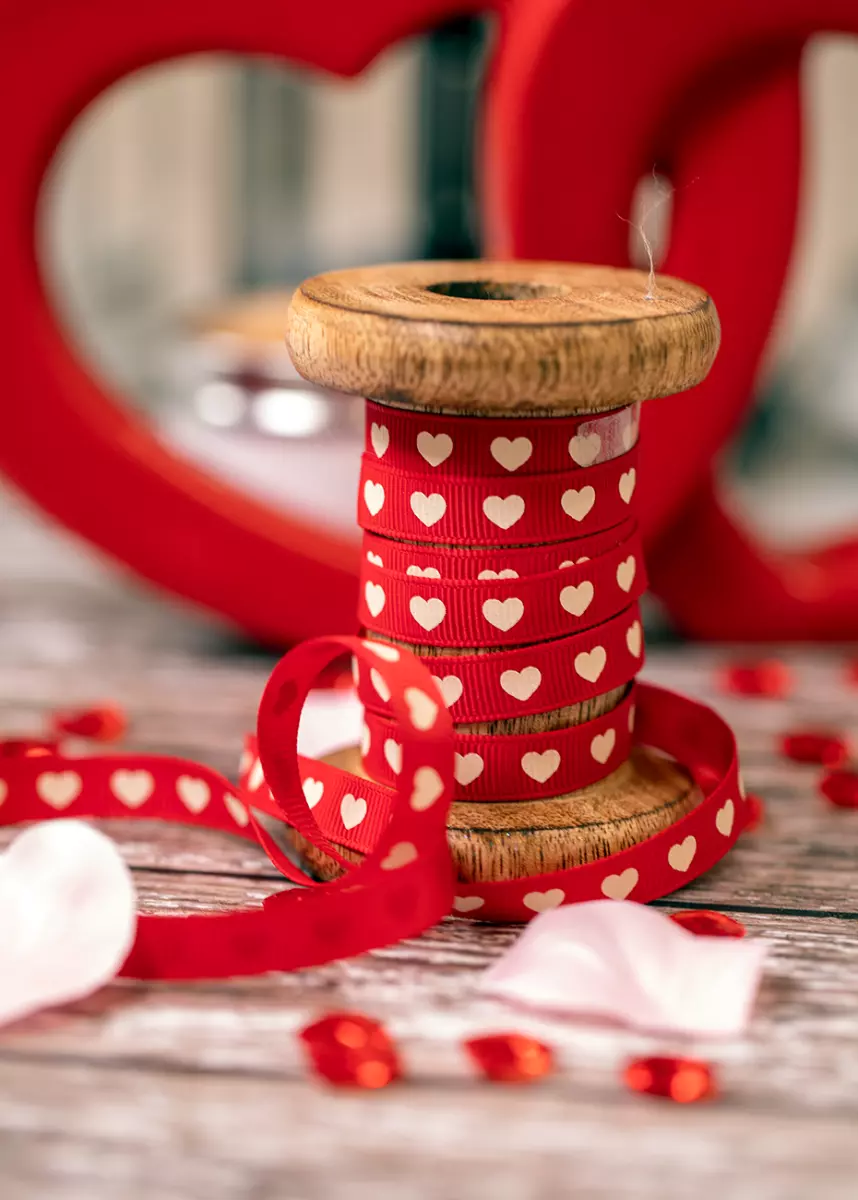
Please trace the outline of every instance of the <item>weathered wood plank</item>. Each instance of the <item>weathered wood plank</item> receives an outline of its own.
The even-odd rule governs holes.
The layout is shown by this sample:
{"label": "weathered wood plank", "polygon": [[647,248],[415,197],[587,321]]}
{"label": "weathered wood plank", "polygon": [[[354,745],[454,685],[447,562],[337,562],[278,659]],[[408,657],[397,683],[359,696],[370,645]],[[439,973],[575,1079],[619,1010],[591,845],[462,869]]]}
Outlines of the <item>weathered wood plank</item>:
{"label": "weathered wood plank", "polygon": [[[511,928],[476,928],[451,919],[424,936],[356,959],[308,971],[256,979],[168,985],[122,982],[58,1013],[41,1014],[0,1032],[0,1072],[13,1061],[77,1061],[134,1064],[150,1072],[229,1072],[294,1079],[304,1075],[294,1032],[320,1011],[354,1007],[383,1019],[399,1040],[418,1089],[467,1081],[471,1075],[457,1047],[462,1036],[499,1028],[527,1029],[556,1045],[566,1072],[548,1087],[576,1097],[584,1091],[604,1104],[626,1104],[616,1073],[626,1057],[639,1052],[697,1052],[721,1064],[726,1086],[723,1104],[740,1113],[779,1112],[793,1120],[798,1113],[858,1116],[858,1025],[854,1018],[858,962],[858,923],[831,919],[808,920],[762,916],[747,921],[753,936],[764,936],[771,948],[766,978],[747,1038],[696,1044],[519,1012],[477,993],[481,972],[516,936]],[[195,908],[202,896],[219,905],[260,901],[267,890],[239,882],[178,876],[150,877],[143,899],[147,909]],[[655,1123],[670,1110],[655,1103]]]}
{"label": "weathered wood plank", "polygon": [[[121,982],[86,1000],[0,1030],[0,1194],[4,1200],[207,1200],[426,1197],[554,1200],[562,1195],[700,1200],[852,1200],[858,1163],[854,1131],[858,1105],[858,877],[858,814],[832,811],[814,792],[818,771],[779,761],[775,741],[786,728],[816,723],[858,734],[858,689],[847,681],[844,650],[789,650],[798,688],[786,702],[724,697],[717,689],[716,665],[755,651],[682,647],[651,650],[648,676],[714,703],[737,729],[747,785],[765,797],[769,816],[761,832],[746,836],[724,864],[671,899],[673,903],[739,910],[752,936],[765,936],[772,949],[759,1003],[747,1037],[705,1047],[515,1013],[477,995],[479,973],[515,938],[516,930],[448,920],[422,937],[346,962],[281,976],[173,986]],[[272,660],[226,639],[217,625],[118,584],[102,567],[15,514],[0,521],[0,540],[8,567],[0,584],[0,730],[36,730],[46,709],[110,697],[126,705],[133,719],[129,748],[187,755],[231,774]],[[283,884],[263,854],[239,839],[169,826],[116,822],[109,825],[133,867],[143,909],[174,912],[258,902]],[[311,1016],[334,1007],[355,1007],[384,1019],[401,1042],[411,1081],[381,1096],[332,1093],[307,1080],[294,1033]],[[498,1027],[532,1029],[558,1046],[562,1072],[541,1086],[523,1091],[478,1084],[457,1046],[462,1035]],[[624,1093],[617,1072],[630,1053],[699,1050],[719,1063],[725,1092],[717,1104],[688,1111]]]}
{"label": "weathered wood plank", "polygon": [[300,1081],[242,1076],[228,1070],[201,1076],[191,1071],[152,1074],[133,1065],[43,1064],[24,1061],[0,1066],[0,1149],[11,1200],[33,1197],[81,1200],[136,1199],[229,1200],[250,1196],[263,1200],[345,1200],[364,1195],[393,1200],[403,1197],[550,1200],[569,1194],[612,1200],[621,1197],[685,1200],[691,1195],[728,1196],[733,1200],[846,1200],[854,1196],[854,1117],[826,1112],[797,1120],[782,1113],[757,1112],[753,1126],[729,1105],[668,1111],[646,1100],[615,1093],[613,1084],[595,1092],[588,1077],[572,1070],[568,1080],[520,1092],[477,1084],[410,1086],[370,1096],[329,1092]]}

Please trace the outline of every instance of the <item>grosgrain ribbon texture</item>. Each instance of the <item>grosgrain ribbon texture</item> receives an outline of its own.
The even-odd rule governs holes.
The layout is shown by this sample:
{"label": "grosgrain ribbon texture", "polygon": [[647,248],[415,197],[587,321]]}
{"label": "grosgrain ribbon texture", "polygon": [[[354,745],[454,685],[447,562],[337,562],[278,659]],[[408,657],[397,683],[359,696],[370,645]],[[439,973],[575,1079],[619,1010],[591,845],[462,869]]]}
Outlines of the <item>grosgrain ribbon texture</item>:
{"label": "grosgrain ribbon texture", "polygon": [[584,468],[620,457],[635,447],[639,435],[640,404],[632,405],[596,417],[586,416],[531,419],[523,417],[481,418],[476,424],[468,416],[435,414],[394,408],[367,400],[365,450],[367,458],[413,474],[431,473],[444,477],[501,476],[558,473],[577,468]]}
{"label": "grosgrain ribbon texture", "polygon": [[397,575],[367,557],[363,563],[358,616],[364,628],[394,638],[433,645],[463,647],[513,645],[559,638],[598,625],[620,612],[644,592],[646,581],[639,536],[635,528],[624,541],[597,556],[587,555],[589,538],[582,538],[569,559],[556,558],[556,568],[537,575],[517,574],[508,568],[495,572],[481,571],[476,578],[448,580],[440,576],[440,568],[424,568]]}
{"label": "grosgrain ribbon texture", "polygon": [[[455,720],[462,723],[513,718],[563,708],[626,685],[643,665],[645,652],[640,613],[636,603],[603,624],[562,638],[499,650],[491,654],[457,654],[454,660],[417,655],[430,672]],[[366,708],[386,714],[388,708],[378,676],[359,669],[356,663],[353,672],[359,698]]]}
{"label": "grosgrain ribbon texture", "polygon": [[[547,731],[504,736],[454,733],[456,787],[455,798],[493,802],[551,797],[579,790],[601,780],[629,757],[634,720],[635,685],[618,706],[586,722]],[[396,723],[368,710],[366,714],[367,747],[363,755],[363,766],[372,779],[393,785],[400,770],[400,749],[396,737]]]}
{"label": "grosgrain ribbon texture", "polygon": [[[675,825],[619,854],[564,871],[502,882],[456,885],[443,829],[454,781],[450,719],[439,702],[434,727],[427,731],[412,724],[413,711],[425,722],[432,708],[409,709],[403,695],[410,685],[434,701],[432,681],[406,651],[399,654],[400,671],[386,670],[403,724],[398,736],[404,749],[397,791],[316,760],[293,757],[301,690],[319,667],[346,649],[366,668],[379,656],[359,639],[339,638],[303,645],[279,663],[260,710],[261,749],[274,792],[257,766],[255,738],[238,789],[205,765],[169,757],[124,754],[75,759],[52,753],[36,756],[0,756],[3,825],[68,817],[152,819],[199,826],[259,841],[288,879],[306,886],[272,896],[260,909],[182,916],[140,915],[135,943],[121,974],[140,978],[195,979],[289,970],[350,956],[418,933],[450,911],[482,919],[521,921],[558,904],[602,897],[652,900],[668,893],[712,867],[734,843],[751,813],[739,782],[734,738],[728,726],[710,708],[644,683],[637,688],[636,740],[683,760],[702,794],[701,803]],[[347,866],[332,842],[369,856],[332,883],[316,884],[286,859],[256,819],[259,812],[286,818]],[[362,798],[375,818],[350,830],[342,820]]]}
{"label": "grosgrain ribbon texture", "polygon": [[627,518],[637,479],[637,452],[634,448],[621,457],[583,469],[543,474],[520,475],[502,482],[492,476],[459,476],[443,480],[390,467],[363,454],[359,490],[358,520],[362,528],[391,537],[426,540],[430,530],[433,540],[454,544],[515,545],[525,542],[554,542],[607,529]]}
{"label": "grosgrain ribbon texture", "polygon": [[259,711],[259,747],[276,801],[274,811],[325,842],[304,799],[295,747],[301,703],[313,677],[344,652],[378,664],[389,686],[402,747],[401,803],[391,805],[389,817],[366,858],[329,884],[317,884],[287,860],[258,822],[242,795],[220,775],[202,765],[168,757],[132,755],[77,758],[49,755],[0,758],[0,779],[5,797],[0,814],[4,824],[61,817],[133,818],[193,824],[259,841],[288,879],[306,886],[269,897],[261,909],[176,917],[140,915],[135,943],[121,973],[142,978],[208,978],[293,969],[355,954],[414,935],[449,912],[453,891],[453,875],[445,834],[445,819],[453,785],[450,715],[433,699],[434,685],[423,667],[411,657],[381,658],[359,638],[331,638],[301,644],[281,661],[271,677]]}
{"label": "grosgrain ribbon texture", "polygon": [[[753,803],[746,797],[740,781],[735,739],[728,725],[710,708],[676,693],[641,682],[636,687],[634,744],[649,747],[676,759],[689,772],[689,786],[699,789],[701,801],[680,820],[645,840],[613,855],[577,866],[538,875],[499,881],[457,882],[453,912],[477,919],[518,922],[561,904],[597,899],[630,899],[644,903],[665,896],[709,870],[727,853],[753,815]],[[316,760],[303,760],[300,767],[311,781],[310,800],[316,820],[329,841],[362,854],[371,849],[376,831],[384,826],[389,809],[397,803],[394,789]],[[354,827],[343,821],[342,805],[347,796],[364,800],[369,816]],[[261,775],[248,796],[249,802],[265,811],[276,812]]]}

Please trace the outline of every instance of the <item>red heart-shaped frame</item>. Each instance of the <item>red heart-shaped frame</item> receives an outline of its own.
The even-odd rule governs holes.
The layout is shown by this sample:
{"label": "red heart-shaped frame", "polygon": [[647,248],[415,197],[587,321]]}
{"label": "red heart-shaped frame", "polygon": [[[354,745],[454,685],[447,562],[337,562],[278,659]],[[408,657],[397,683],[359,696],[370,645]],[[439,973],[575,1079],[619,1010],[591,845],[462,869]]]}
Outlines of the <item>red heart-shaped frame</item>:
{"label": "red heart-shaped frame", "polygon": [[218,50],[272,55],[346,75],[357,73],[385,46],[454,12],[494,8],[507,17],[495,60],[488,107],[490,247],[528,256],[626,261],[626,229],[616,214],[627,213],[637,180],[659,162],[678,184],[668,271],[699,281],[717,296],[725,331],[724,350],[713,374],[696,397],[665,400],[648,411],[643,516],[652,549],[654,584],[680,622],[693,631],[716,636],[855,636],[858,552],[851,543],[813,557],[778,559],[754,547],[716,502],[709,464],[746,407],[788,264],[797,206],[800,120],[797,74],[801,46],[818,28],[856,29],[858,16],[849,0],[728,0],[705,11],[678,1],[523,0],[519,3],[375,0],[359,6],[340,0],[309,7],[255,0],[242,4],[159,1],[133,11],[99,0],[81,10],[49,0],[25,8],[8,0],[3,13],[4,188],[0,194],[0,259],[6,267],[4,321],[7,381],[15,408],[0,437],[0,468],[63,523],[150,579],[229,617],[262,638],[280,641],[354,625],[356,546],[255,503],[174,456],[92,379],[64,341],[44,291],[36,257],[36,213],[40,187],[54,150],[76,116],[95,95],[133,69],[179,55]]}
{"label": "red heart-shaped frame", "polygon": [[792,250],[800,183],[801,115],[798,69],[803,44],[817,30],[858,31],[858,9],[851,0],[730,0],[702,8],[680,0],[614,0],[609,4],[564,0],[533,0],[518,11],[515,33],[507,42],[507,62],[499,65],[488,109],[489,199],[493,252],[525,257],[583,259],[626,264],[628,228],[619,217],[629,212],[637,182],[657,164],[675,183],[672,238],[664,271],[696,281],[716,297],[723,328],[722,351],[708,379],[690,396],[677,396],[646,407],[640,511],[648,544],[651,584],[683,628],[700,636],[754,638],[853,638],[858,635],[858,541],[849,540],[814,554],[779,555],[755,543],[719,503],[710,464],[750,403],[757,369],[774,319]]}
{"label": "red heart-shaped frame", "polygon": [[0,6],[0,112],[2,116],[3,186],[0,190],[0,256],[4,277],[2,323],[6,412],[0,436],[0,469],[41,506],[77,533],[152,581],[220,613],[262,638],[280,643],[322,632],[346,632],[356,625],[357,541],[323,534],[307,521],[284,517],[240,494],[174,455],[129,410],[106,392],[69,348],[46,295],[37,260],[37,219],[40,188],[56,147],[85,105],[119,78],[141,67],[185,54],[220,51],[269,55],[347,76],[359,72],[386,46],[469,5],[461,0],[327,0],[311,5],[272,0],[156,0],[132,6],[101,0],[78,5],[65,0],[8,0]]}

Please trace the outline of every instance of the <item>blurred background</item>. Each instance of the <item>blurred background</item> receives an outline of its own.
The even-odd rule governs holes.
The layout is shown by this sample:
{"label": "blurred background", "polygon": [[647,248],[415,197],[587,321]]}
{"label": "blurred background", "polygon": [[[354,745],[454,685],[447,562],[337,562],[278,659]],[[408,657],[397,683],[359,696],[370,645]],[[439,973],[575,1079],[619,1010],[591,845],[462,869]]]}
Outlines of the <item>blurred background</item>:
{"label": "blurred background", "polygon": [[[75,125],[56,161],[52,186],[45,189],[42,251],[49,284],[71,336],[102,378],[122,392],[180,452],[280,506],[311,513],[325,526],[353,529],[361,402],[317,393],[296,378],[281,343],[289,292],[305,275],[334,267],[413,257],[470,257],[480,253],[481,235],[473,169],[477,103],[492,33],[487,22],[460,19],[386,53],[357,80],[344,82],[251,59],[198,57],[137,73],[101,96]],[[803,65],[808,117],[807,170],[800,240],[788,293],[759,390],[757,408],[727,466],[734,494],[753,526],[785,543],[840,530],[858,520],[858,220],[858,43],[826,36],[815,41]],[[658,255],[670,228],[668,185],[644,178],[633,223],[662,200],[643,222]],[[640,235],[630,227],[632,257],[644,259]]]}

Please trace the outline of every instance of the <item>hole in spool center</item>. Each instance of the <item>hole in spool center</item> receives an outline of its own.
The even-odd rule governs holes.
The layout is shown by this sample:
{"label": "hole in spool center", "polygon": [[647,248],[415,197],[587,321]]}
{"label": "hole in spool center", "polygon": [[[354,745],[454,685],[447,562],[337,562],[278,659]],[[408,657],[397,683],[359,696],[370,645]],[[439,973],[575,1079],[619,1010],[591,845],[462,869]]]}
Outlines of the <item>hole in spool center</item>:
{"label": "hole in spool center", "polygon": [[502,282],[490,280],[456,280],[428,285],[426,290],[433,293],[459,299],[508,301],[537,300],[558,297],[566,293],[566,289],[560,286],[544,284],[532,284],[524,282]]}

